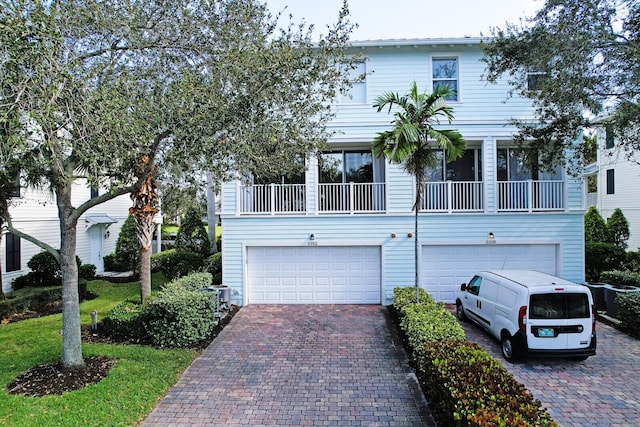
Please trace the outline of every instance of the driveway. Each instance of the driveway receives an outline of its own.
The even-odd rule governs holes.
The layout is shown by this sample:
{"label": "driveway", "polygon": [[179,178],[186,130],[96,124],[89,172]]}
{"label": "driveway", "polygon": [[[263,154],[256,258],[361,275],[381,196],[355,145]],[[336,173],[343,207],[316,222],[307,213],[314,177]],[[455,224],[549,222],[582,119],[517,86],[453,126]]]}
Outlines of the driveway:
{"label": "driveway", "polygon": [[378,305],[249,305],[241,309],[222,332],[203,353],[183,374],[177,383],[142,424],[148,426],[423,426],[434,425],[414,375],[407,364],[401,342],[395,338],[394,329],[386,308]]}
{"label": "driveway", "polygon": [[468,340],[480,343],[491,354],[502,362],[503,366],[537,398],[561,427],[597,427],[640,426],[640,341],[624,334],[598,321],[596,329],[598,339],[597,354],[582,362],[574,362],[561,359],[542,359],[528,358],[519,363],[507,363],[502,356],[499,343],[472,323],[462,323]]}

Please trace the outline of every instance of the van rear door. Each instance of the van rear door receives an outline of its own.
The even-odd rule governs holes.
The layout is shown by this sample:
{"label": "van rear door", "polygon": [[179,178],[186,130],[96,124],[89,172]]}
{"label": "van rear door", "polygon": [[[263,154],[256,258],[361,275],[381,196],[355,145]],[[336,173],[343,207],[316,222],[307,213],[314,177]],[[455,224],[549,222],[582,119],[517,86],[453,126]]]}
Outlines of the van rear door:
{"label": "van rear door", "polygon": [[560,290],[554,292],[531,294],[529,303],[527,335],[527,340],[529,349],[552,350],[561,350],[587,348],[591,342],[592,317],[591,306],[588,293],[576,292],[565,292]]}

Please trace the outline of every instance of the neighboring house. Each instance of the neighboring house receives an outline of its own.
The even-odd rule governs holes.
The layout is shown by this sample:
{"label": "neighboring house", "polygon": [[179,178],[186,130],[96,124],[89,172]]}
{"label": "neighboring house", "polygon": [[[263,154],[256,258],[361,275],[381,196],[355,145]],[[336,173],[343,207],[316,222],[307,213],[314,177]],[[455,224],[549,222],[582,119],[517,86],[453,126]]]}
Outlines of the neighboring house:
{"label": "neighboring house", "polygon": [[613,211],[617,208],[621,209],[630,226],[630,237],[628,241],[628,250],[635,251],[640,250],[640,193],[635,186],[640,180],[640,156],[629,156],[618,146],[613,134],[606,126],[598,127],[596,132],[597,140],[597,158],[596,162],[586,167],[584,172],[585,182],[584,188],[585,192],[585,207],[595,206],[605,220],[612,215]]}
{"label": "neighboring house", "polygon": [[[97,272],[104,272],[103,256],[114,252],[116,243],[121,227],[128,215],[128,210],[132,203],[129,195],[124,195],[92,208],[79,218],[77,229],[77,254],[83,263],[96,265]],[[15,228],[33,236],[56,248],[60,246],[60,233],[57,208],[54,194],[47,191],[20,187],[16,192],[16,197],[12,198],[10,212]],[[13,278],[26,274],[29,270],[27,264],[32,256],[42,251],[40,247],[3,231],[1,246],[2,254],[2,286],[5,291],[10,291]],[[97,197],[99,190],[90,188],[84,182],[76,182],[73,189],[73,203],[75,207],[92,197]]]}
{"label": "neighboring house", "polygon": [[414,182],[402,167],[371,156],[371,142],[378,132],[390,129],[392,116],[371,107],[375,97],[387,91],[406,93],[415,79],[420,90],[447,83],[458,91],[449,102],[456,114],[453,124],[440,126],[461,131],[469,146],[464,156],[453,163],[442,164],[430,171],[419,219],[419,284],[439,301],[453,302],[456,289],[480,269],[527,268],[554,274],[579,283],[584,280],[583,208],[581,182],[568,178],[561,169],[550,174],[538,168],[536,152],[518,149],[512,138],[516,131],[507,121],[514,116],[523,119],[534,117],[530,102],[516,98],[507,100],[508,83],[488,84],[481,80],[484,69],[479,38],[441,39],[388,40],[353,42],[351,50],[364,56],[358,72],[367,72],[365,81],[354,85],[351,98],[345,97],[335,106],[336,116],[329,129],[337,132],[330,141],[332,152],[308,156],[304,177],[284,178],[271,185],[246,185],[240,180],[223,184],[221,213],[223,232],[223,283],[233,288],[235,304],[287,303],[354,303],[391,304],[394,287],[414,285]]}

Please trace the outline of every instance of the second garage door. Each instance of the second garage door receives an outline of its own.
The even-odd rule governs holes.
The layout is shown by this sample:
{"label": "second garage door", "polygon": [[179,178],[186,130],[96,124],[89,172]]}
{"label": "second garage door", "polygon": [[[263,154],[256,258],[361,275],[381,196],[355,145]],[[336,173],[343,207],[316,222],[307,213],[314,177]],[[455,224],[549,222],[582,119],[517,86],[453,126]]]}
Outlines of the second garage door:
{"label": "second garage door", "polygon": [[421,277],[422,287],[439,301],[454,302],[455,292],[461,283],[469,281],[477,271],[489,269],[531,269],[541,271],[553,275],[557,274],[556,263],[556,244],[506,244],[502,245],[490,244],[488,245],[461,245],[423,246]]}
{"label": "second garage door", "polygon": [[381,304],[381,290],[380,247],[359,246],[339,247],[251,247],[247,248],[248,304]]}

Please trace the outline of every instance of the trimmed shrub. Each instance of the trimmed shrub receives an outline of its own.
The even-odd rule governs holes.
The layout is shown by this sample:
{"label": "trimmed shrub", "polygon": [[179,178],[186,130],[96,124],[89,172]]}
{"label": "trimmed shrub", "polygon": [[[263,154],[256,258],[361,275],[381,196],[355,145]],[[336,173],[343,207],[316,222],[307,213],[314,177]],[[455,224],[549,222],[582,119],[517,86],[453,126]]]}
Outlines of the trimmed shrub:
{"label": "trimmed shrub", "polygon": [[104,266],[105,270],[108,271],[121,272],[128,271],[128,267],[125,265],[119,262],[115,253],[107,255],[103,258]]}
{"label": "trimmed shrub", "polygon": [[614,270],[620,267],[625,257],[625,250],[611,243],[599,242],[587,242],[585,245],[585,269],[587,281],[596,282],[601,280],[601,274],[603,271]]}
{"label": "trimmed shrub", "polygon": [[0,319],[8,316],[30,310],[35,311],[41,310],[48,304],[54,301],[58,301],[62,299],[62,290],[60,286],[53,286],[49,287],[29,288],[11,293],[11,297],[0,302]]}
{"label": "trimmed shrub", "polygon": [[415,290],[411,288],[395,288],[394,293],[394,305],[400,317],[401,327],[406,334],[417,375],[431,401],[431,408],[438,424],[445,426],[531,426],[557,426],[537,400],[503,368],[501,364],[477,344],[466,342],[464,332],[453,315],[440,303],[435,302],[432,297],[420,289],[420,303],[415,304]]}
{"label": "trimmed shrub", "polygon": [[179,229],[175,242],[175,247],[177,251],[191,252],[199,254],[204,257],[208,256],[210,252],[210,244],[208,234],[202,223],[201,217],[196,209],[192,207],[186,211],[184,220]]}
{"label": "trimmed shrub", "polygon": [[592,206],[585,212],[584,220],[585,242],[609,242],[608,233],[606,224],[598,209]]}
{"label": "trimmed shrub", "polygon": [[640,286],[640,273],[628,271],[611,270],[613,271],[606,271],[601,274],[601,280],[606,283],[623,285],[628,286]]}
{"label": "trimmed shrub", "polygon": [[627,249],[627,241],[630,236],[629,224],[621,209],[616,208],[610,217],[607,219],[606,224],[609,242],[615,244],[623,249]]}
{"label": "trimmed shrub", "polygon": [[128,300],[121,303],[108,312],[102,322],[102,326],[107,334],[115,340],[128,341],[144,342],[147,336],[145,324],[145,308],[138,302]]}
{"label": "trimmed shrub", "polygon": [[130,214],[124,222],[119,234],[115,250],[115,266],[121,268],[117,270],[112,271],[130,271],[137,272],[139,268],[139,255],[140,247],[137,236],[137,226],[134,217]]}
{"label": "trimmed shrub", "polygon": [[189,252],[178,251],[176,250],[158,259],[159,269],[165,276],[169,280],[173,280],[177,278],[185,276],[201,269],[204,263],[204,259],[200,254]]}
{"label": "trimmed shrub", "polygon": [[621,328],[636,338],[640,338],[640,292],[632,292],[628,293],[621,293],[616,296],[616,302],[618,305],[618,312],[617,316],[621,322]]}
{"label": "trimmed shrub", "polygon": [[222,255],[221,251],[211,255],[206,259],[204,266],[204,270],[214,275],[222,272]]}
{"label": "trimmed shrub", "polygon": [[502,365],[477,343],[470,343],[460,340],[425,341],[416,352],[416,361],[419,365],[420,377],[427,384],[431,398],[434,399],[434,416],[438,418],[441,425],[470,426],[557,426],[545,409],[541,407],[541,402],[533,397]]}
{"label": "trimmed shrub", "polygon": [[94,278],[96,274],[96,266],[92,264],[82,264],[79,268],[79,277],[85,279],[90,280]]}
{"label": "trimmed shrub", "polygon": [[[47,251],[42,251],[31,258],[27,264],[31,271],[16,282],[14,283],[19,287],[14,289],[33,286],[37,287],[42,286],[60,286],[62,283],[62,275],[60,265],[58,261],[53,254]],[[76,255],[76,262],[79,269],[81,264],[81,259]]]}
{"label": "trimmed shrub", "polygon": [[214,302],[210,293],[190,291],[177,286],[173,286],[162,292],[155,298],[150,301],[146,308],[148,322],[147,329],[153,345],[157,347],[166,347],[179,348],[192,346],[205,339],[211,334],[214,324]]}
{"label": "trimmed shrub", "polygon": [[211,286],[212,280],[212,274],[205,272],[199,273],[193,273],[183,277],[177,279],[164,285],[163,290],[166,291],[171,291],[176,288],[192,291],[197,291]]}
{"label": "trimmed shrub", "polygon": [[626,255],[626,260],[624,266],[625,269],[631,271],[640,273],[640,251],[629,251]]}
{"label": "trimmed shrub", "polygon": [[162,252],[156,253],[151,255],[151,272],[157,272],[161,271],[161,267],[164,262],[164,258],[173,256],[177,250],[174,249],[167,250],[163,250]]}

